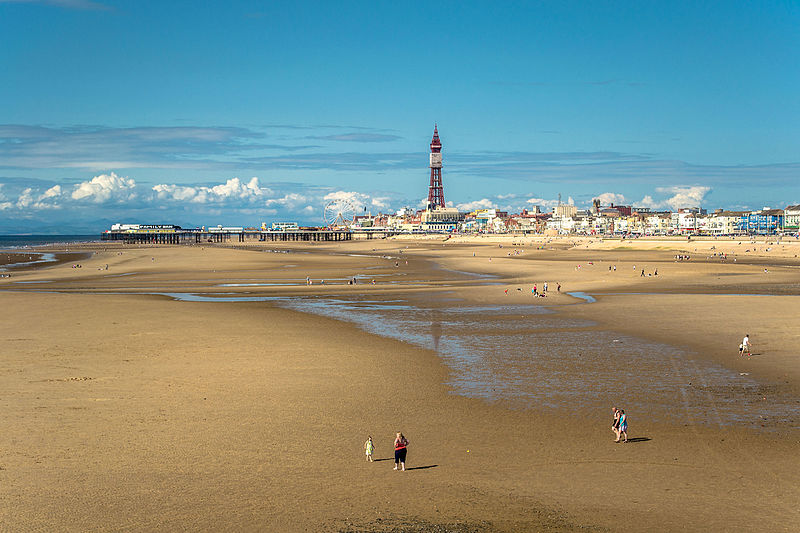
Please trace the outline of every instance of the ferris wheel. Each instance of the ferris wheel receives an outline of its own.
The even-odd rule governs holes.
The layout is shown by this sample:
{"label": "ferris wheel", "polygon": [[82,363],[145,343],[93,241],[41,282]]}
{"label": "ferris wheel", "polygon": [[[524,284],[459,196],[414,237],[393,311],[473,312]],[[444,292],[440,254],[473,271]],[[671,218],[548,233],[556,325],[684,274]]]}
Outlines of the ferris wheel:
{"label": "ferris wheel", "polygon": [[325,205],[323,218],[327,227],[349,227],[352,223],[355,212],[355,207],[351,202],[345,199],[337,199],[329,202]]}

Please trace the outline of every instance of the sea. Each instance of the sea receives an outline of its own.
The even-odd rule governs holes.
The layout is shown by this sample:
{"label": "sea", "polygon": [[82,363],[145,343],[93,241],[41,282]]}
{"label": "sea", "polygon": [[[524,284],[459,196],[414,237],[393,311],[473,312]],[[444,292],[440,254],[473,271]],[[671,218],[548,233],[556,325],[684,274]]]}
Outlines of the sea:
{"label": "sea", "polygon": [[99,242],[100,238],[99,234],[84,234],[80,235],[72,234],[67,234],[63,235],[0,235],[0,249],[13,249],[42,246],[47,245],[55,245],[90,242]]}

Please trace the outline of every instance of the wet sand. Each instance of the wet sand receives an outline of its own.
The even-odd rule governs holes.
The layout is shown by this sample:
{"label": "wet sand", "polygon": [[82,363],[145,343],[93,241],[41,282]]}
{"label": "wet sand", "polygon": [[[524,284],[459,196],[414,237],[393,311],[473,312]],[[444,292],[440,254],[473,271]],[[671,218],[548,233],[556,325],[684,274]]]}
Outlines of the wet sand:
{"label": "wet sand", "polygon": [[0,270],[12,273],[16,270],[26,270],[44,266],[53,266],[66,263],[72,263],[77,264],[91,256],[91,252],[68,252],[64,251],[56,252],[22,252],[10,250],[0,250]]}
{"label": "wet sand", "polygon": [[[508,239],[468,241],[433,239],[365,241],[337,245],[220,247],[107,247],[75,270],[66,265],[26,271],[0,283],[2,303],[15,313],[0,325],[3,360],[0,372],[6,428],[0,439],[0,520],[12,530],[113,530],[424,531],[443,526],[453,531],[754,531],[791,531],[800,520],[798,421],[732,424],[717,421],[721,391],[700,391],[692,405],[675,402],[676,417],[648,420],[632,409],[633,397],[598,398],[579,409],[512,404],[504,398],[489,401],[454,394],[453,369],[433,350],[366,332],[352,323],[283,308],[273,300],[245,302],[184,302],[150,293],[182,293],[259,298],[316,296],[423,304],[445,313],[454,306],[532,305],[530,286],[549,281],[548,297],[535,300],[566,320],[592,321],[585,329],[590,340],[606,331],[672,346],[698,362],[744,373],[783,400],[798,398],[798,269],[789,243],[780,256],[738,250],[736,263],[699,259],[676,263],[673,257],[682,244],[637,242],[622,250],[617,242],[525,239],[523,246],[512,246]],[[612,402],[629,409],[632,443],[615,445],[609,427]],[[398,429],[410,439],[408,472],[392,472],[390,442]],[[735,353],[744,327],[751,334],[757,355],[746,361]],[[366,464],[361,446],[369,433],[375,440],[377,463]],[[564,363],[558,371],[579,382],[582,365]],[[596,303],[582,304],[565,292],[582,291],[596,296]],[[640,378],[634,365],[619,369],[621,383]],[[490,362],[499,376],[514,364],[500,357]],[[658,278],[637,276],[633,267],[659,270]],[[548,376],[526,376],[527,384]],[[778,296],[727,296],[754,293]],[[551,344],[534,350],[559,350]]]}

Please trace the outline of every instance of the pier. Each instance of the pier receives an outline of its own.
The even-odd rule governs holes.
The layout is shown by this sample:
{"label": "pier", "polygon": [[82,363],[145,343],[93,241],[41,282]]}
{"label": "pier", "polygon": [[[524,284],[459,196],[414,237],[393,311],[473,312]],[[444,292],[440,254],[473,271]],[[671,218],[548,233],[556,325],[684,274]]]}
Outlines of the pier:
{"label": "pier", "polygon": [[[110,230],[101,234],[101,240],[108,241],[122,242],[128,244],[168,244],[172,245],[189,244],[262,242],[271,241],[290,242],[301,241],[330,242],[349,241],[353,239],[353,232],[346,230],[308,230],[286,231],[214,231],[171,229],[162,230],[130,231],[120,231]],[[367,238],[372,238],[371,232]]]}

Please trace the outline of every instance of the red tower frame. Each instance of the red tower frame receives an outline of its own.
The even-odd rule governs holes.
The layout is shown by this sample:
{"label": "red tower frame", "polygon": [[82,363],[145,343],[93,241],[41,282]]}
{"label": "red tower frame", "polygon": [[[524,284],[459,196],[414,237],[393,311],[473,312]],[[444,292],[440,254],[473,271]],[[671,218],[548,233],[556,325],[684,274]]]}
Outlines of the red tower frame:
{"label": "red tower frame", "polygon": [[431,151],[430,162],[430,180],[428,200],[428,209],[433,209],[437,206],[441,207],[445,207],[445,203],[443,191],[442,176],[442,162],[441,151],[442,145],[439,138],[438,131],[438,125],[435,125],[433,136],[430,146]]}

